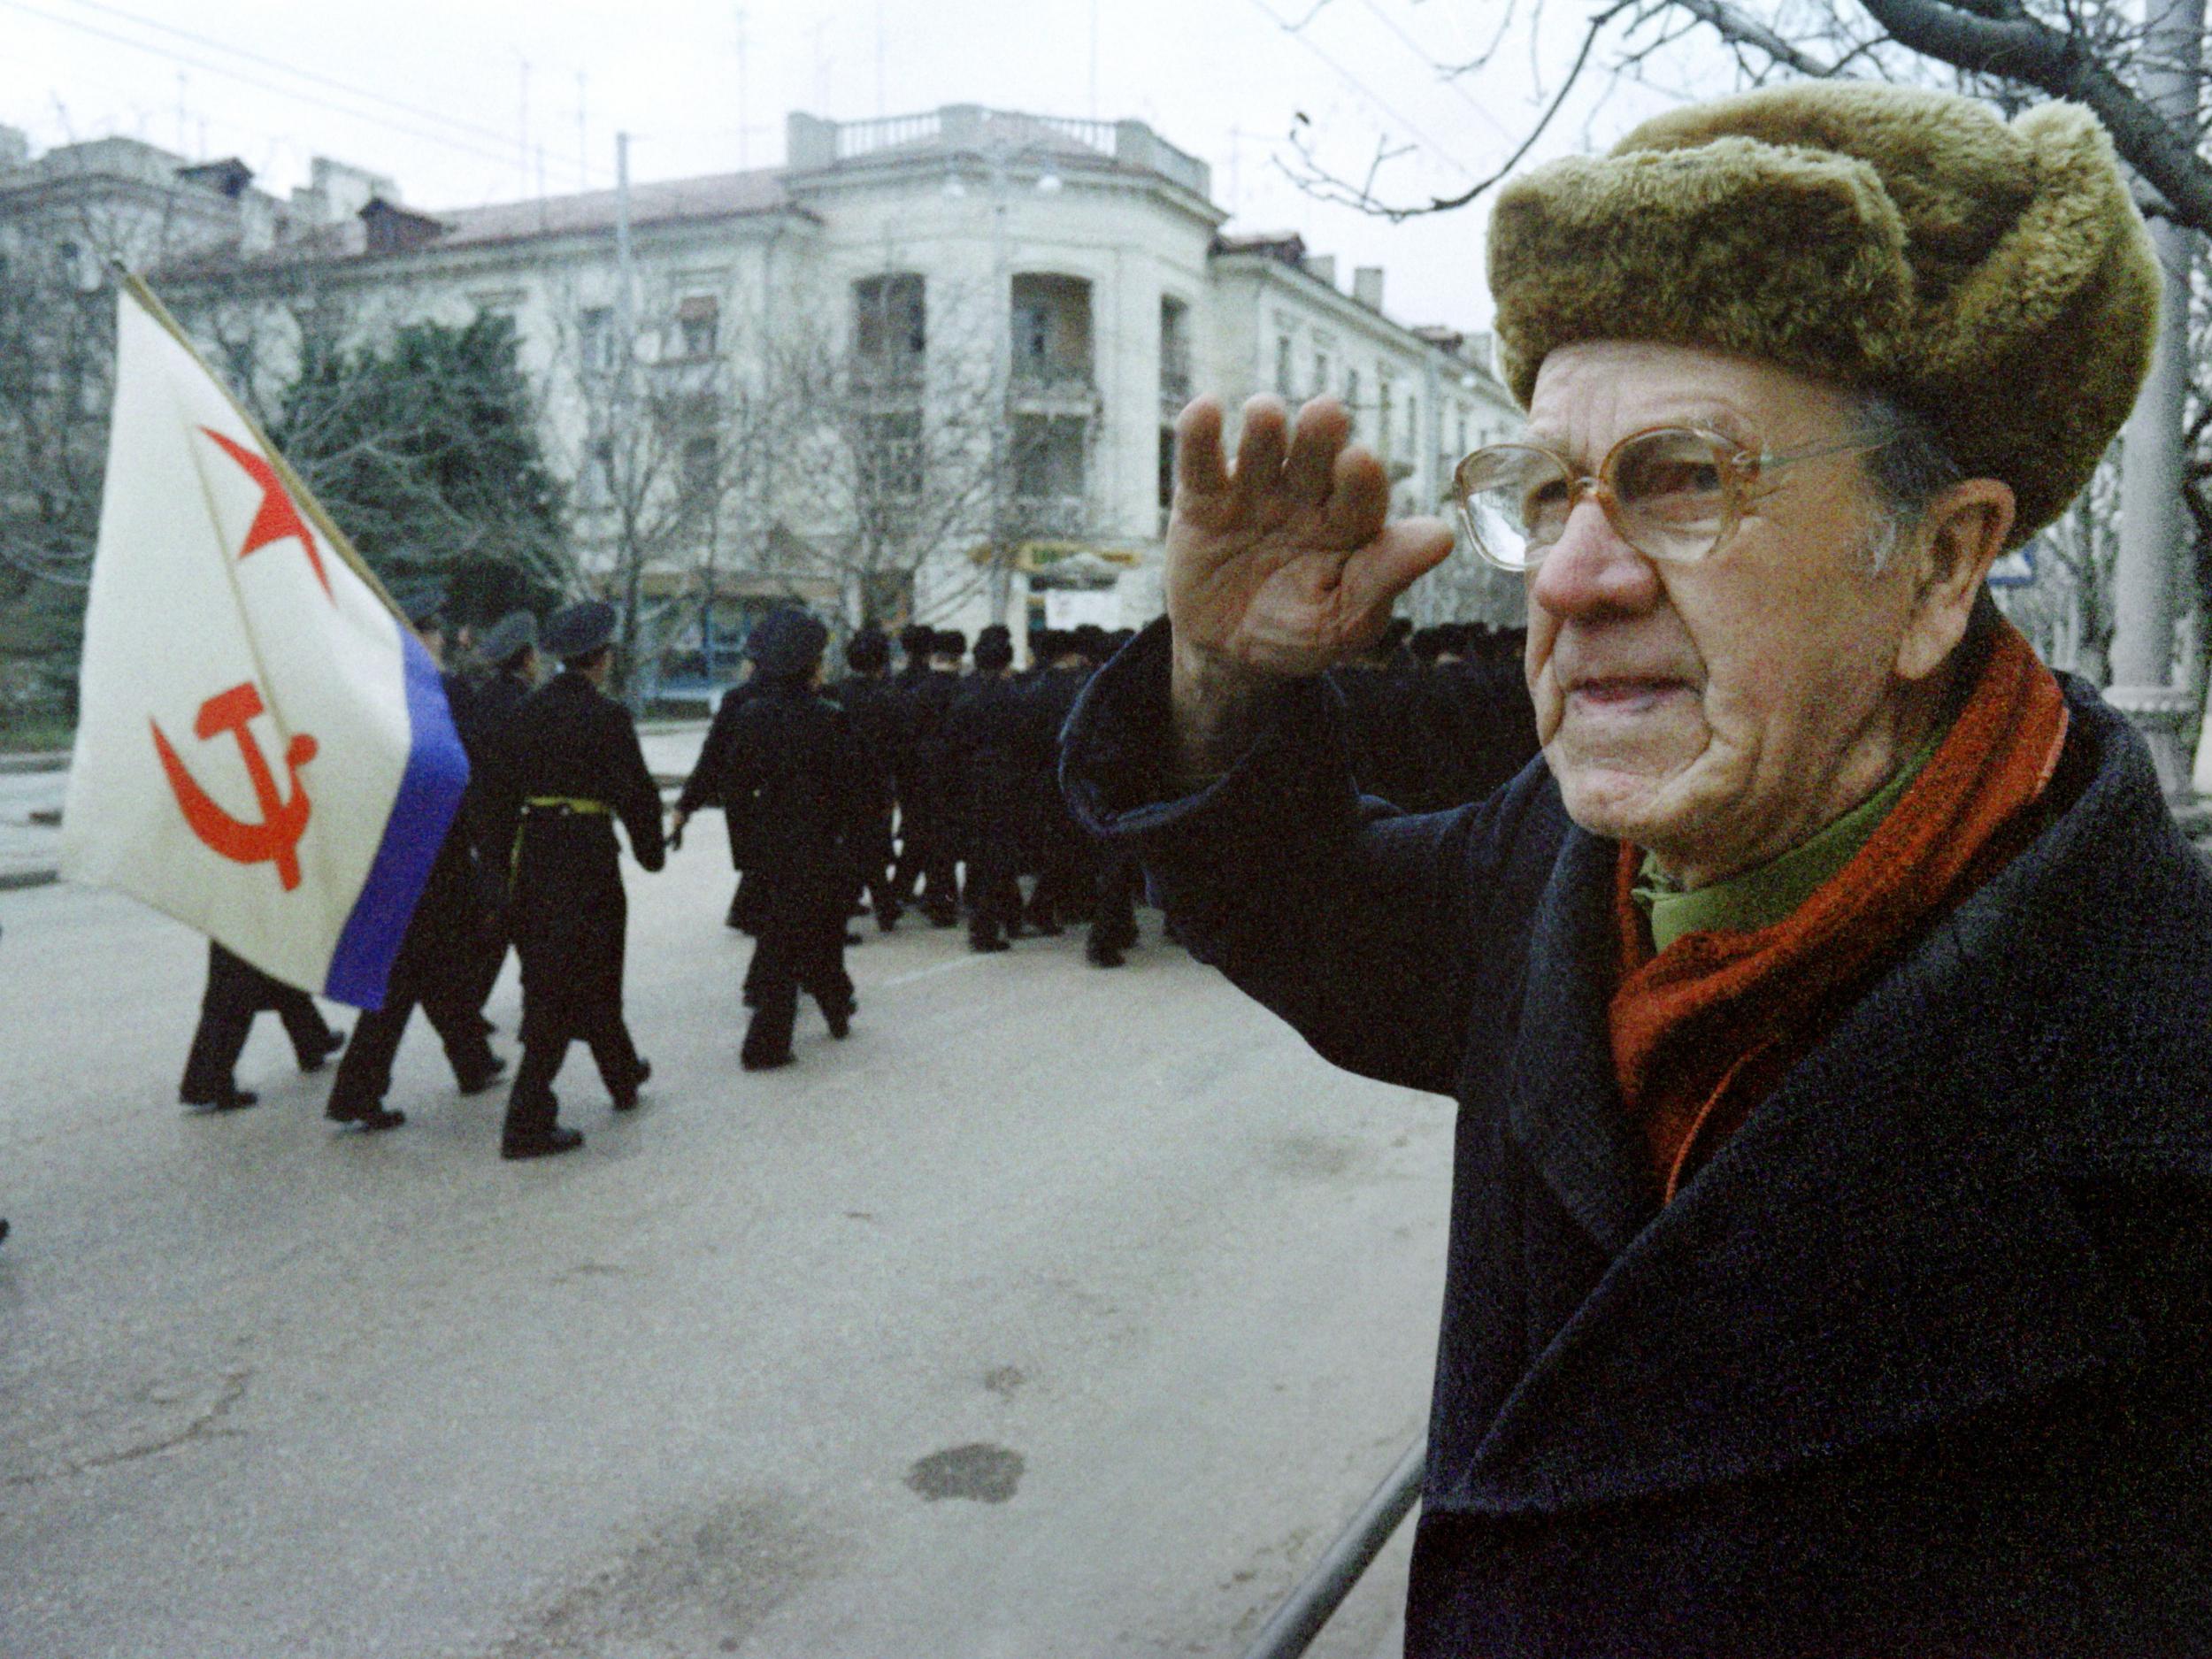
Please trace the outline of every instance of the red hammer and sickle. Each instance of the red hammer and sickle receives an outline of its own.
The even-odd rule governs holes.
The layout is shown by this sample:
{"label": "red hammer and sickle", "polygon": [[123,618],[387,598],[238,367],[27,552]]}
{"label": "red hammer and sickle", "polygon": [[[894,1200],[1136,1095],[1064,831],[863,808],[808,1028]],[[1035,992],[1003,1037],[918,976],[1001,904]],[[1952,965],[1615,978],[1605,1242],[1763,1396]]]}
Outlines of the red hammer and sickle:
{"label": "red hammer and sickle", "polygon": [[296,849],[310,818],[311,802],[299,777],[299,768],[314,758],[319,746],[311,736],[297,733],[288,742],[285,758],[292,791],[289,801],[281,796],[265,757],[248,724],[265,709],[255,685],[246,681],[207,700],[198,712],[194,732],[203,741],[228,732],[236,741],[262,815],[259,823],[245,823],[231,817],[196,782],[156,723],[150,720],[154,744],[187,822],[196,836],[219,856],[240,864],[273,862],[283,890],[289,891],[300,885],[301,874]]}

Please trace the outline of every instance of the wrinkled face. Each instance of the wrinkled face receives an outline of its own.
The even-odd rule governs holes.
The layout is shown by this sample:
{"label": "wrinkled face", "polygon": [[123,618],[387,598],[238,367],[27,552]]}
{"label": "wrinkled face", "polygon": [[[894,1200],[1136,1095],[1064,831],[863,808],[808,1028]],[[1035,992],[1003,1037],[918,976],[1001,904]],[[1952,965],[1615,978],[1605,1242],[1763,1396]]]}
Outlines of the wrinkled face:
{"label": "wrinkled face", "polygon": [[[1779,488],[1753,503],[1731,537],[1699,564],[1656,564],[1620,541],[1594,498],[1580,499],[1562,538],[1527,580],[1531,614],[1526,664],[1540,740],[1571,816],[1586,829],[1653,850],[1671,873],[1695,886],[1753,866],[1796,845],[1878,788],[1895,763],[1902,687],[1893,672],[1912,600],[1911,559],[1874,575],[1869,551],[1884,522],[1862,458],[1849,455],[1801,462],[1774,475]],[[1543,363],[1530,406],[1532,434],[1589,474],[1621,437],[1662,423],[1709,427],[1754,450],[1773,452],[1844,441],[1855,433],[1847,396],[1823,383],[1766,365],[1695,349],[1601,341],[1560,349]]]}

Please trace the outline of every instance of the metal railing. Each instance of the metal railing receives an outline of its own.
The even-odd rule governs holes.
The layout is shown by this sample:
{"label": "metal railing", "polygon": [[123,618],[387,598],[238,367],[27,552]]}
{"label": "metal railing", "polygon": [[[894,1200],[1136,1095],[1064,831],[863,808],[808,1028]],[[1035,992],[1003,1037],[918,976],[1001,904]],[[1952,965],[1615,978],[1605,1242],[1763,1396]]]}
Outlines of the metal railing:
{"label": "metal railing", "polygon": [[1406,1517],[1418,1496],[1425,1463],[1425,1433],[1411,1444],[1391,1471],[1310,1572],[1277,1609],[1246,1650],[1242,1659],[1295,1659],[1303,1655]]}
{"label": "metal railing", "polygon": [[1107,121],[1052,116],[962,104],[926,112],[849,122],[828,122],[809,118],[807,131],[824,147],[813,165],[833,165],[889,152],[940,150],[1003,156],[1051,157],[1063,162],[1113,164],[1150,171],[1203,197],[1210,194],[1210,171],[1206,163],[1172,145],[1138,120]]}

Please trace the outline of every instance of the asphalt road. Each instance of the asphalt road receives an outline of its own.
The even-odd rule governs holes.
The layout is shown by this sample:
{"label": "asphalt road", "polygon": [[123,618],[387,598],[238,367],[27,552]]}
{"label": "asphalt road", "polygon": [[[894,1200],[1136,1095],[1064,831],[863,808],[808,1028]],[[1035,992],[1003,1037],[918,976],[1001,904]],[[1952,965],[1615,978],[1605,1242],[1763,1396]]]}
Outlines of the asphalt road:
{"label": "asphalt road", "polygon": [[[16,1226],[0,1254],[0,1655],[44,1656],[495,1656],[1232,1655],[1421,1426],[1432,1349],[1450,1142],[1449,1104],[1334,1073],[1260,1010],[1153,936],[1121,972],[1087,970],[1073,938],[976,958],[955,934],[912,926],[851,953],[862,1007],[849,1043],[803,1016],[797,1067],[760,1078],[739,1072],[737,987],[749,946],[718,924],[729,879],[718,824],[709,821],[665,875],[632,878],[631,1017],[657,1072],[634,1119],[614,1120],[580,1053],[563,1076],[564,1118],[589,1135],[580,1155],[518,1166],[495,1156],[503,1093],[457,1100],[426,1029],[410,1035],[392,1097],[411,1121],[378,1139],[334,1132],[269,1019],[240,1068],[263,1105],[221,1118],[181,1116],[173,1101],[204,962],[197,938],[121,898],[59,886],[0,893],[0,1210]],[[1379,1569],[1316,1652],[1363,1659],[1387,1642],[1397,1582]],[[512,968],[490,1007],[506,1033],[518,1018]]]}

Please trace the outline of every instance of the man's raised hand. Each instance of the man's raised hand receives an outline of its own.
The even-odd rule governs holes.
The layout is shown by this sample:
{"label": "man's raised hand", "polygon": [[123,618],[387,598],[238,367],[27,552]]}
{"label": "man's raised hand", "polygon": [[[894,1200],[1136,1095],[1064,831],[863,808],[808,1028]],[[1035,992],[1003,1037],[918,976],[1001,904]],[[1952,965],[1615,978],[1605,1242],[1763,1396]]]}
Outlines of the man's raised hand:
{"label": "man's raised hand", "polygon": [[1210,396],[1193,401],[1178,420],[1175,502],[1167,539],[1166,596],[1173,631],[1178,714],[1279,679],[1314,674],[1371,645],[1384,632],[1396,595],[1451,552],[1452,533],[1437,518],[1414,518],[1386,525],[1390,483],[1379,460],[1364,447],[1348,445],[1351,420],[1340,403],[1323,397],[1302,407],[1293,427],[1281,400],[1265,396],[1247,403],[1233,470],[1225,465],[1221,405]]}

